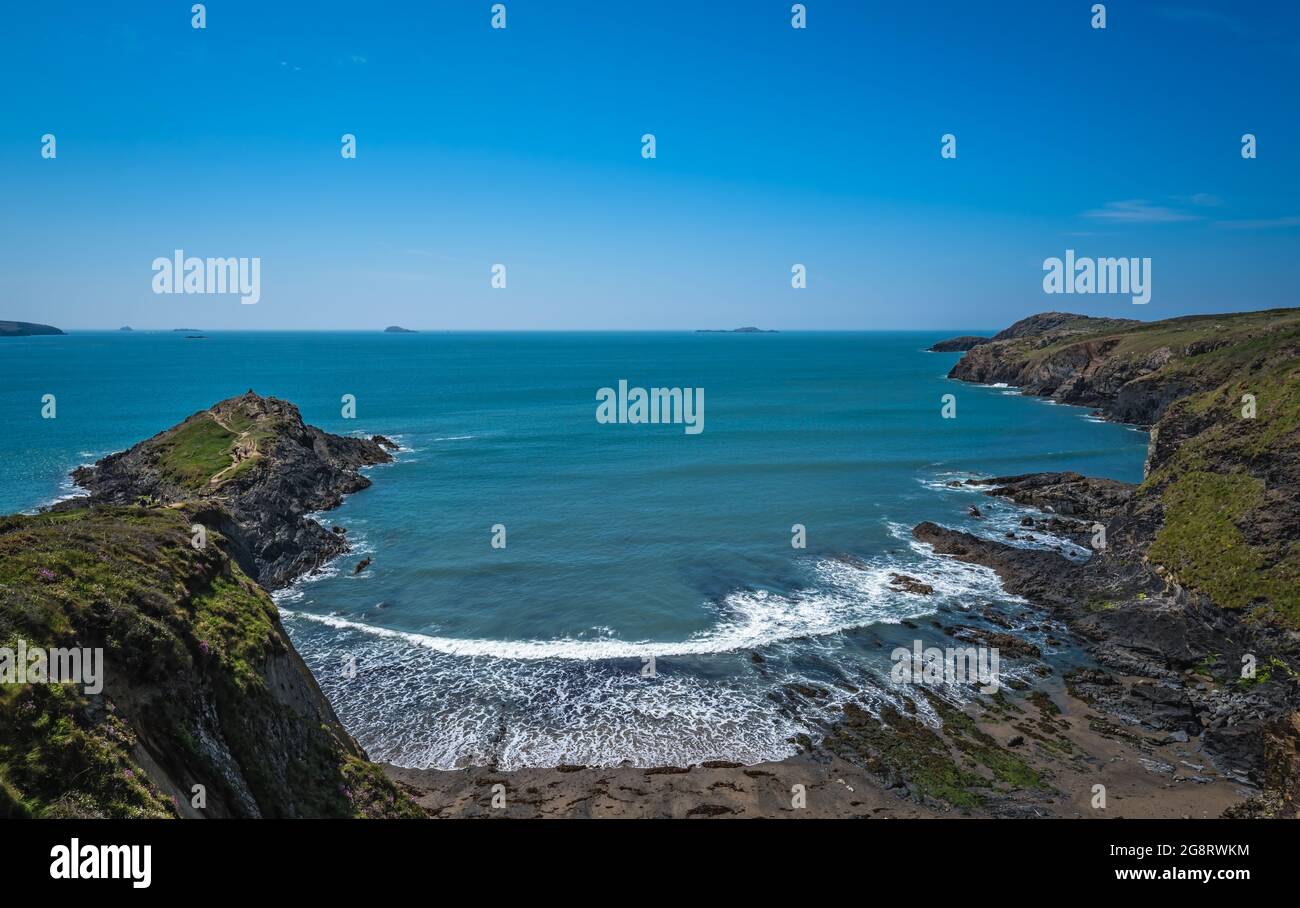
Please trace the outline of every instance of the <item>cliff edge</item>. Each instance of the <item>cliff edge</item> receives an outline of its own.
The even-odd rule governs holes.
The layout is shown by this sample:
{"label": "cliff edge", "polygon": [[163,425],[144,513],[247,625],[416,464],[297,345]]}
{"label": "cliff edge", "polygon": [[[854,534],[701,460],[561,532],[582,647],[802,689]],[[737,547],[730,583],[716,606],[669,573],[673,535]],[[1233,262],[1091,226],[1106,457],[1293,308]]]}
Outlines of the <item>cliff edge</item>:
{"label": "cliff edge", "polygon": [[[92,493],[42,513],[0,518],[0,670],[14,671],[16,653],[44,653],[45,670],[0,686],[0,817],[383,817],[422,816],[347,733],[289,640],[267,591],[347,549],[342,535],[327,531],[304,514],[338,505],[343,495],[370,485],[357,468],[390,460],[385,439],[342,438],[305,425],[293,404],[248,393],[193,415],[184,422],[75,475]],[[75,657],[84,671],[100,653],[95,683],[53,683],[51,667]]]}

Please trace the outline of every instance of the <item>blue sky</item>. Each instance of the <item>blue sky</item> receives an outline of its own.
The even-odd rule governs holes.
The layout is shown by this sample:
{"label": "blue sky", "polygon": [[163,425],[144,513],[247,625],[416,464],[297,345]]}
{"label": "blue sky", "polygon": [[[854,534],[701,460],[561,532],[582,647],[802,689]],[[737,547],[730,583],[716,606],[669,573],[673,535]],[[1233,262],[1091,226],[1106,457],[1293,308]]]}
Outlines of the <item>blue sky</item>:
{"label": "blue sky", "polygon": [[[1056,309],[1140,318],[1294,305],[1300,248],[1300,3],[1199,0],[1109,2],[1106,30],[1089,27],[1091,1],[808,2],[808,29],[790,28],[790,2],[506,0],[508,28],[490,29],[490,2],[208,2],[206,30],[191,29],[189,2],[49,2],[7,7],[0,59],[0,316],[73,328],[342,329],[402,324],[423,329],[664,329],[750,325],[790,329],[998,328],[1031,312]],[[1041,262],[1070,248],[1082,256],[1150,256],[1154,295],[1146,307],[1119,296],[1046,296]],[[222,295],[154,295],[150,262],[179,248],[194,256],[260,256],[262,297],[256,306]],[[1240,136],[1258,135],[1259,159],[1241,159]],[[790,266],[807,265],[808,289],[790,289]],[[507,264],[508,289],[490,288],[490,267]],[[339,156],[341,134],[357,135],[357,159]],[[655,133],[658,158],[642,160],[640,136]],[[940,136],[956,135],[958,158],[941,159]],[[44,133],[57,136],[57,159],[40,156]]]}

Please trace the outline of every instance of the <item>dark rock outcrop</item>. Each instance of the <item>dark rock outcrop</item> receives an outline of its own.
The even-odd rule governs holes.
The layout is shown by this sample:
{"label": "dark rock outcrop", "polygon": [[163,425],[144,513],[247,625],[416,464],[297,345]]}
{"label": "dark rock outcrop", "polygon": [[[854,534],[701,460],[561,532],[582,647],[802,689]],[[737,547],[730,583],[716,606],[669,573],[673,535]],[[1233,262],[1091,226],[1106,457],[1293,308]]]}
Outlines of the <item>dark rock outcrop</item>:
{"label": "dark rock outcrop", "polygon": [[1080,569],[1079,565],[1053,551],[1015,547],[958,530],[943,527],[931,522],[924,522],[913,528],[912,536],[919,541],[931,545],[937,554],[949,555],[964,561],[989,567],[999,575],[1008,591],[1042,603],[1056,604],[1070,599],[1068,587]]}
{"label": "dark rock outcrop", "polygon": [[[232,518],[220,530],[232,538],[243,559],[240,565],[263,586],[274,591],[349,549],[345,538],[324,528],[307,514],[337,507],[345,495],[368,487],[371,481],[359,472],[360,467],[390,462],[392,441],[338,436],[304,424],[294,404],[249,392],[194,414],[180,424],[130,448],[73,472],[74,481],[91,492],[91,504],[119,504],[184,502],[214,506]],[[75,507],[83,503],[75,500],[64,506]]]}
{"label": "dark rock outcrop", "polygon": [[965,484],[973,486],[992,486],[986,494],[1007,498],[1019,504],[1056,514],[1087,520],[1104,520],[1114,516],[1128,501],[1136,486],[1116,480],[1089,478],[1075,471],[1026,474],[970,480]]}
{"label": "dark rock outcrop", "polygon": [[977,346],[990,342],[991,338],[980,336],[964,335],[937,342],[928,348],[929,352],[965,352]]}
{"label": "dark rock outcrop", "polygon": [[930,595],[934,593],[934,587],[908,575],[896,573],[890,573],[890,586],[898,590],[918,595]]}

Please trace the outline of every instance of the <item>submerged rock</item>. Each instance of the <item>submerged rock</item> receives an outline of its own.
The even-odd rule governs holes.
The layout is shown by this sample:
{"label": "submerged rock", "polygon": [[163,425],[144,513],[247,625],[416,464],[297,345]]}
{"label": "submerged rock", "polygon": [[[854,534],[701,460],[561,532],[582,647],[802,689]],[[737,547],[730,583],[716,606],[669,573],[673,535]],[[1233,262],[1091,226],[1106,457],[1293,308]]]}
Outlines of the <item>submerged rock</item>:
{"label": "submerged rock", "polygon": [[919,595],[931,595],[934,591],[933,586],[925,583],[914,577],[897,573],[890,573],[890,586],[898,590]]}

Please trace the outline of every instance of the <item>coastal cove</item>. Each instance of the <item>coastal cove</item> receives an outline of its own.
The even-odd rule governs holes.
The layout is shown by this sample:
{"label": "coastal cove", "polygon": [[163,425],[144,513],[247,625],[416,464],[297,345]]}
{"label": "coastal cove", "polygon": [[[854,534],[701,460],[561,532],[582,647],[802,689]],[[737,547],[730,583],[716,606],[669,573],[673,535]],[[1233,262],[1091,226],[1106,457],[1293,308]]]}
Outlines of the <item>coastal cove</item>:
{"label": "coastal cove", "polygon": [[[885,809],[903,817],[955,809],[1009,815],[1074,815],[1088,809],[1090,774],[1111,763],[1131,809],[1215,816],[1252,793],[1257,763],[1233,756],[1216,769],[1177,708],[1157,721],[1133,711],[1134,729],[1089,713],[1100,699],[1097,654],[1068,607],[1052,608],[1035,577],[1089,569],[1091,526],[1120,516],[1143,473],[1148,438],[1106,413],[1021,396],[1004,375],[958,385],[960,355],[924,352],[944,334],[784,334],[759,337],[664,335],[416,335],[398,357],[371,335],[221,335],[223,356],[248,356],[239,383],[299,404],[305,422],[346,438],[324,442],[362,482],[339,476],[338,492],[287,491],[323,526],[295,534],[312,562],[285,560],[280,543],[264,551],[237,509],[231,558],[274,593],[286,631],[348,733],[409,797],[436,816],[474,815],[484,784],[502,775],[542,793],[517,803],[514,815],[770,815],[790,779],[822,793],[817,815],[844,816]],[[708,389],[709,428],[690,440],[648,426],[605,426],[592,419],[592,392],[612,373],[637,382]],[[1004,689],[990,698],[958,686],[901,690],[888,681],[894,648],[958,643],[1000,648]],[[103,466],[77,474],[83,488],[55,485],[49,498],[92,493],[125,505],[142,489],[134,466],[118,480]],[[212,410],[217,425],[238,428],[250,413],[280,412],[250,395]],[[42,455],[50,460],[101,457],[85,444]],[[339,416],[339,395],[355,395],[357,420]],[[940,417],[942,395],[957,395],[957,419]],[[652,794],[620,809],[619,788]],[[308,349],[330,368],[294,368]],[[162,344],[146,351],[190,374]],[[806,527],[807,548],[791,547],[793,524]],[[150,496],[189,495],[149,480]],[[505,547],[489,544],[493,526],[509,528]],[[269,354],[267,345],[300,350],[298,359]],[[105,335],[71,335],[70,342],[106,343]],[[295,398],[284,385],[317,388]],[[486,364],[514,363],[505,375]]]}
{"label": "coastal cove", "polygon": [[[939,598],[958,612],[1008,600],[990,571],[935,559],[909,538],[910,527],[927,519],[1000,533],[1018,527],[1019,513],[994,501],[982,521],[965,514],[973,496],[946,487],[955,478],[1056,467],[1139,479],[1146,436],[1123,427],[1089,422],[1086,412],[1022,400],[1000,389],[961,388],[943,376],[957,357],[924,352],[937,334],[632,335],[225,335],[215,331],[204,351],[190,351],[172,337],[91,336],[88,343],[156,355],[159,374],[181,381],[187,359],[201,376],[222,360],[243,386],[194,394],[171,422],[247,386],[297,403],[308,423],[339,434],[381,432],[403,446],[390,465],[364,468],[375,484],[317,520],[346,528],[350,553],[276,596],[291,637],[346,725],[373,757],[413,768],[590,764],[681,765],[717,759],[750,762],[788,757],[853,695],[888,674],[892,631],[909,647],[916,633],[898,623],[930,614]],[[594,418],[596,393],[612,376],[705,388],[710,405],[708,428],[695,437],[653,426],[603,425]],[[796,714],[770,707],[790,683],[828,690],[832,697]],[[96,458],[159,431],[157,420],[101,447],[76,438]],[[894,572],[917,578],[940,592],[921,596],[889,585]],[[82,404],[64,394],[56,430],[71,427]],[[941,396],[955,390],[960,396],[957,420],[940,418]],[[337,401],[344,392],[357,396],[357,420],[342,419]],[[790,527],[807,527],[807,549],[792,549]],[[507,527],[507,548],[491,548],[490,527]],[[656,657],[654,684],[642,683],[643,656]],[[1014,448],[1001,441],[1012,425],[1025,436]],[[53,472],[62,481],[77,461],[66,456]],[[354,657],[358,676],[345,678],[338,667]]]}

